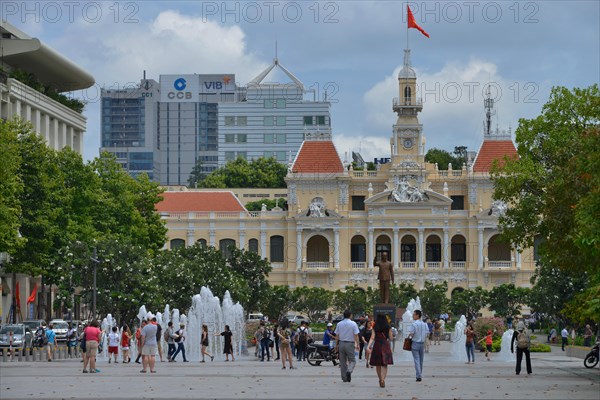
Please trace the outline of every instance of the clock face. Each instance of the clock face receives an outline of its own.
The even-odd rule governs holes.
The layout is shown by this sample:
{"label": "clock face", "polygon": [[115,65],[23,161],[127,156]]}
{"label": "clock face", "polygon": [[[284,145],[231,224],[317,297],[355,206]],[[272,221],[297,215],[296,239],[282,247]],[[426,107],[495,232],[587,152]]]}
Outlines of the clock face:
{"label": "clock face", "polygon": [[409,138],[403,140],[403,146],[408,149],[412,148],[413,144],[413,140]]}

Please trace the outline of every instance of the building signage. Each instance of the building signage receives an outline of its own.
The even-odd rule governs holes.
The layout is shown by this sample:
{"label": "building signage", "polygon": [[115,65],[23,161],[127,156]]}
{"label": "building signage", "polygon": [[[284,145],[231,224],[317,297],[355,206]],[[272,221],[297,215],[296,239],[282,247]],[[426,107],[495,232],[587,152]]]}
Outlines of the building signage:
{"label": "building signage", "polygon": [[199,84],[199,75],[160,75],[161,98],[161,102],[198,102]]}
{"label": "building signage", "polygon": [[389,158],[374,158],[374,164],[385,164],[390,162],[391,160],[391,158],[387,157]]}
{"label": "building signage", "polygon": [[226,75],[198,75],[200,82],[200,94],[218,94],[223,92],[227,92],[231,93],[235,91],[235,75],[231,74]]}

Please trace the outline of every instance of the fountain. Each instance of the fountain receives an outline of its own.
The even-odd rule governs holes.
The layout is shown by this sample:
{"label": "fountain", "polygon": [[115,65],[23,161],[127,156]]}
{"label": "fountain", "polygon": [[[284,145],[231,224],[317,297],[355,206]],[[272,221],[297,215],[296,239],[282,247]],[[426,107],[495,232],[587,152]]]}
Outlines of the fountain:
{"label": "fountain", "polygon": [[511,353],[511,343],[514,330],[509,328],[502,336],[501,349],[497,357],[498,361],[511,362],[516,362],[516,355],[513,353]]}
{"label": "fountain", "polygon": [[[208,325],[209,339],[209,353],[216,355],[222,354],[223,348],[223,339],[213,335],[223,331],[225,325],[229,325],[233,335],[233,342],[235,355],[243,354],[245,347],[245,312],[239,303],[234,304],[229,291],[226,291],[221,305],[219,298],[213,295],[209,288],[202,287],[200,293],[193,296],[192,303],[187,315],[183,314],[177,309],[170,310],[170,306],[166,305],[163,314],[156,313],[157,321],[166,331],[168,322],[172,322],[174,330],[178,330],[181,324],[185,324],[186,338],[185,342],[186,358],[193,362],[201,359],[201,333],[203,324]],[[140,321],[145,318],[152,317],[151,313],[147,312],[146,307],[141,306],[138,315]],[[168,346],[166,344],[162,346],[165,353]]]}
{"label": "fountain", "polygon": [[451,338],[452,344],[451,353],[453,356],[455,361],[462,362],[466,362],[467,358],[465,346],[466,342],[466,336],[464,333],[467,323],[465,316],[461,315],[460,319],[456,324],[454,333]]}
{"label": "fountain", "polygon": [[[416,310],[422,310],[419,296],[415,299],[411,299],[407,305],[406,310],[402,317],[402,332],[400,344],[402,345],[405,339],[408,335],[408,327],[413,324],[413,312]],[[412,361],[412,353],[407,351],[401,351],[399,358],[402,361]]]}

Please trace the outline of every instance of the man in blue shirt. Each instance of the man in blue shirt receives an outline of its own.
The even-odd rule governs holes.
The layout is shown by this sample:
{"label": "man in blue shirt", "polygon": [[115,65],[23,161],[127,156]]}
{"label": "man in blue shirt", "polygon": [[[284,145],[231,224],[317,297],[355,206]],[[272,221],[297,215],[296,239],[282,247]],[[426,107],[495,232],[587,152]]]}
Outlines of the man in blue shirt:
{"label": "man in blue shirt", "polygon": [[412,338],[412,347],[411,347],[416,373],[416,382],[422,382],[422,374],[424,354],[424,344],[427,338],[429,331],[426,323],[421,320],[422,315],[421,310],[415,310],[413,313],[413,324],[407,327],[408,337]]}
{"label": "man in blue shirt", "polygon": [[52,353],[54,349],[55,345],[55,340],[56,336],[54,331],[53,330],[53,326],[51,323],[46,330],[46,334],[48,341],[46,348],[47,352],[47,358],[48,362],[52,362]]}
{"label": "man in blue shirt", "polygon": [[330,350],[334,348],[335,346],[335,335],[333,331],[333,324],[328,322],[326,331],[324,332],[323,341],[323,345],[328,345]]}

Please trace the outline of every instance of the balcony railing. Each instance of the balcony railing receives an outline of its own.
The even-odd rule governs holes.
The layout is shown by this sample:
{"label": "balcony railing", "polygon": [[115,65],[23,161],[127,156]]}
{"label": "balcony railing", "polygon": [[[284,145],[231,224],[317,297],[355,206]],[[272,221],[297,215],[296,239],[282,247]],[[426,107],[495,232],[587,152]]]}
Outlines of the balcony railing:
{"label": "balcony railing", "polygon": [[423,103],[421,98],[412,98],[414,97],[406,98],[401,98],[395,97],[393,100],[393,105],[394,107],[403,106],[418,106],[422,107]]}
{"label": "balcony railing", "polygon": [[351,269],[364,269],[367,267],[366,262],[351,262]]}
{"label": "balcony railing", "polygon": [[332,267],[333,267],[333,263],[327,262],[305,262],[304,265],[305,269],[313,270],[320,269],[328,269]]}
{"label": "balcony railing", "polygon": [[376,177],[378,171],[353,171],[354,178],[355,177]]}
{"label": "balcony railing", "polygon": [[403,269],[415,269],[417,264],[416,262],[402,262],[401,264]]}
{"label": "balcony railing", "polygon": [[441,262],[426,262],[426,267],[428,268],[435,269],[439,269],[441,266]]}
{"label": "balcony railing", "polygon": [[512,266],[512,261],[488,261],[488,267],[493,268],[511,268]]}
{"label": "balcony railing", "polygon": [[465,269],[466,267],[466,262],[464,261],[455,261],[451,262],[451,268],[458,269]]}

